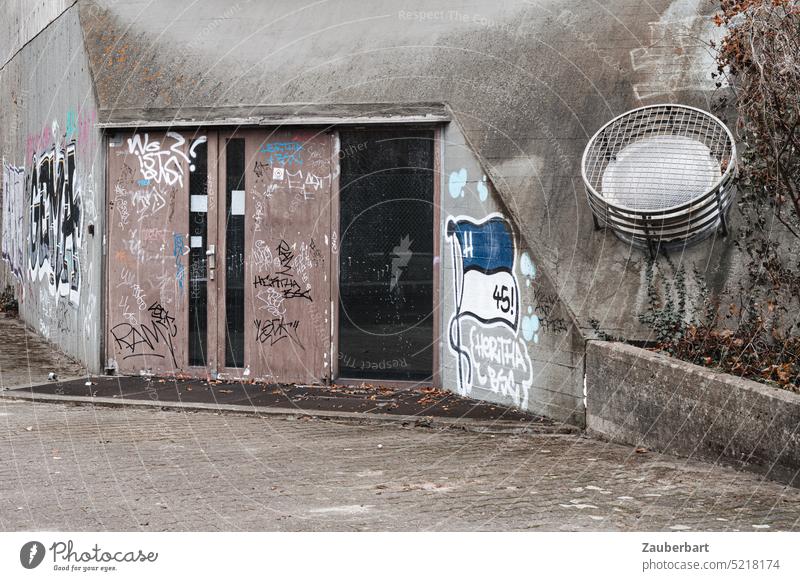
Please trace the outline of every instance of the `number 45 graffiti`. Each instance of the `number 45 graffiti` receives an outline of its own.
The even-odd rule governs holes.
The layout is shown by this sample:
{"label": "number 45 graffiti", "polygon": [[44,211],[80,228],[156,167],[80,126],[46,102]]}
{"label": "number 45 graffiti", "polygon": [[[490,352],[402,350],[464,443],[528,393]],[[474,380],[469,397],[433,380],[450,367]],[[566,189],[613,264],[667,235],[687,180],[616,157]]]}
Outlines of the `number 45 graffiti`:
{"label": "number 45 graffiti", "polygon": [[507,313],[512,316],[514,315],[514,309],[516,301],[516,288],[510,287],[506,285],[495,285],[493,295],[493,299],[495,300],[497,308],[504,313]]}

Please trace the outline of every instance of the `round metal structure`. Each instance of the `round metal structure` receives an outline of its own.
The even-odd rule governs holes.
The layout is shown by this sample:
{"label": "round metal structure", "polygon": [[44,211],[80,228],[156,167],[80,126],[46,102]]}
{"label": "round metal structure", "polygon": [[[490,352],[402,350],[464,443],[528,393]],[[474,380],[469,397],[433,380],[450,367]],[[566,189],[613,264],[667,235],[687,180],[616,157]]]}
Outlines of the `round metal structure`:
{"label": "round metal structure", "polygon": [[623,240],[654,254],[660,249],[673,249],[705,238],[721,227],[727,233],[726,214],[735,196],[736,150],[732,133],[718,118],[700,109],[676,104],[660,104],[635,109],[617,117],[602,127],[587,144],[582,160],[582,175],[596,227],[609,227]]}

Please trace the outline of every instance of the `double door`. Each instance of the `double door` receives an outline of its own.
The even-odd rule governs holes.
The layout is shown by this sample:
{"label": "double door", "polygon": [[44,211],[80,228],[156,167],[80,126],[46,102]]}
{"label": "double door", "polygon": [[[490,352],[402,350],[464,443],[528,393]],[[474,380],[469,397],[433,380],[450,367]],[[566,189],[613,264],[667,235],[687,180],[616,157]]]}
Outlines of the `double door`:
{"label": "double door", "polygon": [[141,132],[115,135],[108,141],[106,335],[107,365],[122,373],[180,374],[289,382],[320,382],[330,379],[332,362],[331,301],[332,254],[331,193],[334,186],[333,135],[308,129],[274,131],[255,129],[235,131]]}

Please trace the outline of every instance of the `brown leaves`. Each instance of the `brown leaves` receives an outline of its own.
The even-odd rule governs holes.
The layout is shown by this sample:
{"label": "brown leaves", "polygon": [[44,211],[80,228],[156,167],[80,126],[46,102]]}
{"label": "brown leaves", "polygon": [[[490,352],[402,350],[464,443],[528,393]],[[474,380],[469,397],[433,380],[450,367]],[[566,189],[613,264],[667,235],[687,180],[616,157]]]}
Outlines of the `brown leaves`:
{"label": "brown leaves", "polygon": [[765,327],[762,320],[755,319],[756,323],[744,324],[736,329],[715,329],[704,326],[692,326],[684,335],[682,339],[661,348],[668,348],[673,355],[681,359],[750,379],[770,381],[788,390],[800,392],[800,337],[786,337],[779,334],[780,340],[776,340],[774,331]]}

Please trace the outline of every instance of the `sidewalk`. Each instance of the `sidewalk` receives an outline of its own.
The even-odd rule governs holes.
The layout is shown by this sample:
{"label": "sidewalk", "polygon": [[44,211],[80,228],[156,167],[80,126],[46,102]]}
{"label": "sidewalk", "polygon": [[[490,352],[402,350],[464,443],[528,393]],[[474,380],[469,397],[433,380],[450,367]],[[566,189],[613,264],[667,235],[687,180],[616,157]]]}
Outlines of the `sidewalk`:
{"label": "sidewalk", "polygon": [[0,311],[0,391],[17,387],[47,382],[51,372],[61,379],[85,376],[85,369],[80,365],[59,352],[43,338],[32,330],[27,329],[25,323],[15,317],[10,317],[7,313]]}
{"label": "sidewalk", "polygon": [[315,419],[263,417],[137,409],[46,404],[0,400],[0,530],[285,531],[480,530],[627,531],[797,531],[800,524],[800,490],[716,465],[662,455],[573,435],[500,435],[402,427],[398,424],[364,425]]}
{"label": "sidewalk", "polygon": [[128,376],[93,377],[89,386],[86,377],[67,381],[56,381],[11,389],[2,393],[2,398],[99,405],[150,407],[199,411],[254,413],[264,415],[298,415],[365,422],[390,421],[427,427],[455,427],[471,431],[555,433],[575,433],[577,429],[542,417],[526,413],[519,410],[459,396],[453,393],[427,387],[407,388],[390,388],[377,385],[348,386],[338,385],[326,386],[246,383]]}
{"label": "sidewalk", "polygon": [[[312,385],[263,384],[133,376],[113,376],[91,377],[89,386],[85,370],[54,350],[44,339],[26,329],[23,323],[16,319],[0,318],[0,336],[8,338],[0,348],[0,393],[3,398],[96,405],[128,406],[267,415],[301,415],[351,421],[356,423],[389,421],[428,427],[456,428],[471,431],[556,433],[574,433],[578,429],[515,409],[459,396],[453,393],[427,387],[391,388],[376,384],[316,386]],[[47,380],[50,372],[56,373],[56,380]]]}

